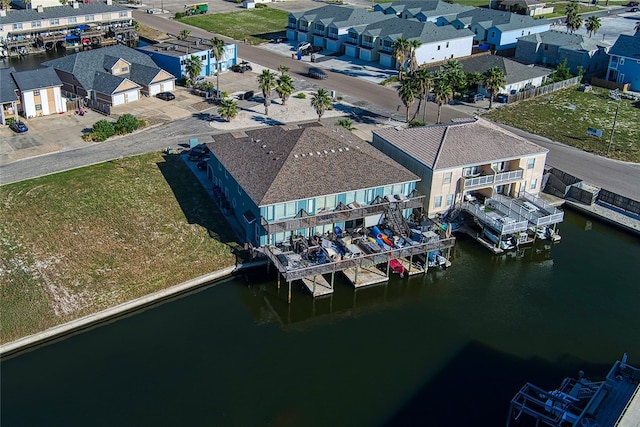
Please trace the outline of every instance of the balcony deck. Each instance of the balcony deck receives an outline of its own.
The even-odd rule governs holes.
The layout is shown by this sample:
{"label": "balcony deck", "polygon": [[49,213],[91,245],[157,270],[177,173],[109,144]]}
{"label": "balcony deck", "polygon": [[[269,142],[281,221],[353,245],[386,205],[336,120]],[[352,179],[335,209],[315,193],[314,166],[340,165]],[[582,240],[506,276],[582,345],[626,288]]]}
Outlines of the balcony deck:
{"label": "balcony deck", "polygon": [[464,189],[469,190],[498,185],[503,185],[522,180],[524,171],[521,169],[511,171],[501,172],[493,174],[483,175],[477,177],[463,178],[464,182]]}
{"label": "balcony deck", "polygon": [[386,201],[370,205],[362,206],[347,207],[347,209],[330,211],[308,216],[301,216],[289,219],[268,222],[263,216],[260,221],[268,234],[272,234],[289,231],[303,229],[327,224],[331,224],[364,218],[372,215],[383,214],[392,206],[400,210],[422,207],[424,196],[414,196],[400,201],[390,202]]}
{"label": "balcony deck", "polygon": [[526,231],[528,227],[528,220],[519,220],[509,217],[506,212],[502,212],[495,209],[484,210],[489,207],[475,203],[465,202],[463,205],[463,209],[483,223],[502,235],[517,233],[522,231]]}
{"label": "balcony deck", "polygon": [[[546,204],[544,201],[532,195],[525,193],[529,198],[524,197],[520,199],[515,199],[501,195],[497,195],[490,199],[501,205],[507,211],[510,216],[522,220],[526,220],[532,225],[537,228],[559,223],[563,221],[564,213],[558,209]],[[537,202],[540,205],[546,206],[546,208],[536,205],[533,201]]]}

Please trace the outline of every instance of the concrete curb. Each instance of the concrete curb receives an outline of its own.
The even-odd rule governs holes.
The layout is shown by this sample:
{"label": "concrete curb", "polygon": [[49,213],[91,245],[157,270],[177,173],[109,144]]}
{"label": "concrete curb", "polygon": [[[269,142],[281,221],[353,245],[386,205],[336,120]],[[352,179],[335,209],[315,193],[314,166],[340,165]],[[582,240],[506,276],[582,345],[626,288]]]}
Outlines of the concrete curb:
{"label": "concrete curb", "polygon": [[180,295],[209,285],[213,282],[228,278],[237,272],[265,265],[268,261],[264,259],[229,267],[198,277],[183,283],[118,305],[96,313],[88,315],[17,340],[0,346],[0,360],[16,355],[25,351],[34,349],[43,345],[66,338],[91,328],[134,312],[157,304]]}

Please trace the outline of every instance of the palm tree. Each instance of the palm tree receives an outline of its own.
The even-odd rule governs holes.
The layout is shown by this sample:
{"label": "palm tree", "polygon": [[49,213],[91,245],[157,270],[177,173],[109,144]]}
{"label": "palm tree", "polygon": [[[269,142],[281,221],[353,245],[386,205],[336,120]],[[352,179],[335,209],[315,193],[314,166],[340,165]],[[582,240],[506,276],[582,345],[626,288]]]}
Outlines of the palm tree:
{"label": "palm tree", "polygon": [[293,92],[295,88],[294,87],[294,82],[291,76],[284,74],[277,80],[277,86],[275,89],[279,96],[282,101],[282,105],[284,106],[287,100]]}
{"label": "palm tree", "polygon": [[356,129],[353,124],[353,121],[345,118],[340,118],[336,123],[336,125],[340,126],[346,129],[347,130],[352,131]]}
{"label": "palm tree", "polygon": [[411,78],[405,78],[398,89],[398,94],[406,109],[406,122],[409,123],[409,111],[411,106],[420,92],[419,83],[415,79]]}
{"label": "palm tree", "polygon": [[601,22],[599,17],[594,15],[591,15],[585,22],[585,28],[587,29],[590,39],[592,35],[596,33],[601,26]]}
{"label": "palm tree", "polygon": [[490,95],[489,102],[489,109],[493,108],[492,107],[493,99],[495,94],[500,91],[501,88],[505,86],[506,82],[505,74],[501,68],[494,66],[486,71],[484,74],[485,87],[487,91]]}
{"label": "palm tree", "polygon": [[235,118],[238,114],[239,110],[237,104],[234,100],[228,99],[223,99],[218,109],[218,114],[228,122],[230,122],[232,118]]}
{"label": "palm tree", "polygon": [[434,92],[435,100],[438,105],[438,110],[436,123],[440,123],[441,111],[442,105],[446,104],[451,100],[453,96],[453,92],[451,87],[447,81],[443,78],[439,78],[436,83],[434,87]]}
{"label": "palm tree", "polygon": [[417,62],[416,54],[416,50],[423,44],[419,39],[409,40],[409,48],[408,52],[409,56],[409,72],[413,75],[419,66]]}
{"label": "palm tree", "polygon": [[329,93],[323,88],[319,88],[314,94],[313,92],[310,104],[315,110],[318,115],[318,122],[324,113],[331,105],[332,100]]}
{"label": "palm tree", "polygon": [[420,95],[420,103],[418,107],[419,112],[422,103],[423,113],[423,119],[422,121],[426,123],[426,107],[428,95],[433,88],[434,84],[434,76],[432,72],[425,68],[419,68],[415,74],[415,79],[418,83]]}
{"label": "palm tree", "polygon": [[566,25],[568,30],[572,34],[582,26],[582,20],[578,15],[574,15],[576,16],[567,17]]}
{"label": "palm tree", "polygon": [[187,29],[182,29],[184,30],[181,30],[178,36],[179,41],[180,40],[183,40],[187,38],[191,35],[191,31]]}
{"label": "palm tree", "polygon": [[409,49],[409,41],[403,37],[401,37],[395,41],[393,45],[393,54],[395,58],[396,62],[398,66],[398,79],[402,81],[402,75],[405,63],[407,59],[407,53]]}
{"label": "palm tree", "polygon": [[191,83],[195,80],[197,76],[199,76],[202,70],[202,61],[200,57],[195,55],[191,55],[186,61],[185,70]]}
{"label": "palm tree", "polygon": [[465,88],[467,81],[466,76],[463,70],[462,65],[458,60],[453,60],[449,59],[442,67],[443,71],[442,76],[448,83],[451,87],[454,97],[456,92],[461,92]]}
{"label": "palm tree", "polygon": [[220,71],[220,61],[224,54],[224,45],[225,45],[224,41],[216,37],[209,40],[211,45],[212,45],[211,54],[216,60],[216,83],[217,97],[220,97],[219,77]]}
{"label": "palm tree", "polygon": [[283,76],[287,74],[287,72],[291,69],[288,66],[284,65],[279,65],[278,68],[278,70]]}
{"label": "palm tree", "polygon": [[265,113],[268,117],[268,108],[270,104],[271,100],[270,99],[272,90],[277,87],[277,82],[275,74],[268,69],[264,69],[258,77],[258,83],[259,87],[262,91],[264,99]]}

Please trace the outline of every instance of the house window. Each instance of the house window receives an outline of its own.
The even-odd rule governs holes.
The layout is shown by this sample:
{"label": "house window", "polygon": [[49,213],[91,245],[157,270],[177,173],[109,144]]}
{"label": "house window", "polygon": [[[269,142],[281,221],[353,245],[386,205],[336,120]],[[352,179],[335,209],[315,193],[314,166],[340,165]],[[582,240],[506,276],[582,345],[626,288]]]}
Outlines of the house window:
{"label": "house window", "polygon": [[129,71],[129,67],[128,66],[124,66],[121,68],[121,72],[123,73],[127,73]]}
{"label": "house window", "polygon": [[530,158],[532,159],[528,159],[527,165],[527,169],[533,169],[535,165],[535,158]]}
{"label": "house window", "polygon": [[86,15],[85,20],[85,21],[89,22],[90,21],[94,21],[94,15]]}
{"label": "house window", "polygon": [[448,194],[446,200],[446,206],[451,206],[453,202],[453,194]]}
{"label": "house window", "polygon": [[549,47],[546,43],[544,46],[544,50],[548,50]]}
{"label": "house window", "polygon": [[42,110],[42,105],[40,104],[36,104],[35,106],[35,110],[38,111]]}
{"label": "house window", "polygon": [[207,56],[206,58],[206,55],[202,55],[204,56],[201,56],[201,60],[204,60],[202,61],[206,60]]}
{"label": "house window", "polygon": [[18,30],[22,29],[22,23],[14,23],[12,27],[14,31],[15,30]]}
{"label": "house window", "polygon": [[441,47],[439,44],[437,47],[437,50],[440,50],[441,48]]}
{"label": "house window", "polygon": [[40,91],[38,90],[34,90],[33,93],[34,96],[40,96]]}
{"label": "house window", "polygon": [[449,48],[449,43],[447,40],[446,44],[446,48]]}
{"label": "house window", "polygon": [[531,182],[530,189],[532,190],[536,189],[537,185],[537,179],[533,179]]}
{"label": "house window", "polygon": [[624,65],[624,58],[620,57],[619,62],[620,65]]}
{"label": "house window", "polygon": [[126,11],[120,11],[119,13],[119,17],[126,17],[128,16],[128,12]]}
{"label": "house window", "polygon": [[491,33],[491,37],[494,38],[495,36],[495,31],[492,31]]}
{"label": "house window", "polygon": [[34,21],[31,23],[31,27],[34,28],[40,28],[42,24],[41,21]]}
{"label": "house window", "polygon": [[77,17],[69,17],[68,20],[69,23],[77,23]]}
{"label": "house window", "polygon": [[50,25],[59,25],[59,19],[55,18],[56,19],[51,19],[50,21]]}
{"label": "house window", "polygon": [[452,176],[452,172],[448,172],[443,175],[443,185],[446,184],[450,184],[451,182]]}
{"label": "house window", "polygon": [[442,204],[442,196],[436,196],[434,199],[434,207],[436,208],[440,208]]}

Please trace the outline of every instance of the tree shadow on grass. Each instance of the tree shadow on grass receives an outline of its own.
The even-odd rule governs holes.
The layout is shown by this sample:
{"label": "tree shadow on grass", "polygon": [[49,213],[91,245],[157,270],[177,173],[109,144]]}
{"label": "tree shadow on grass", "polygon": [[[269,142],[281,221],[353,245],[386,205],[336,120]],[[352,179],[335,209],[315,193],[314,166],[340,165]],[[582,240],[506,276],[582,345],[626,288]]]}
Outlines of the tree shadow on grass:
{"label": "tree shadow on grass", "polygon": [[197,224],[206,229],[210,237],[226,245],[236,258],[236,265],[247,258],[237,236],[235,236],[232,229],[222,213],[189,167],[180,155],[167,155],[163,156],[165,162],[158,162],[157,166],[172,190],[176,200],[180,206],[189,224]]}

